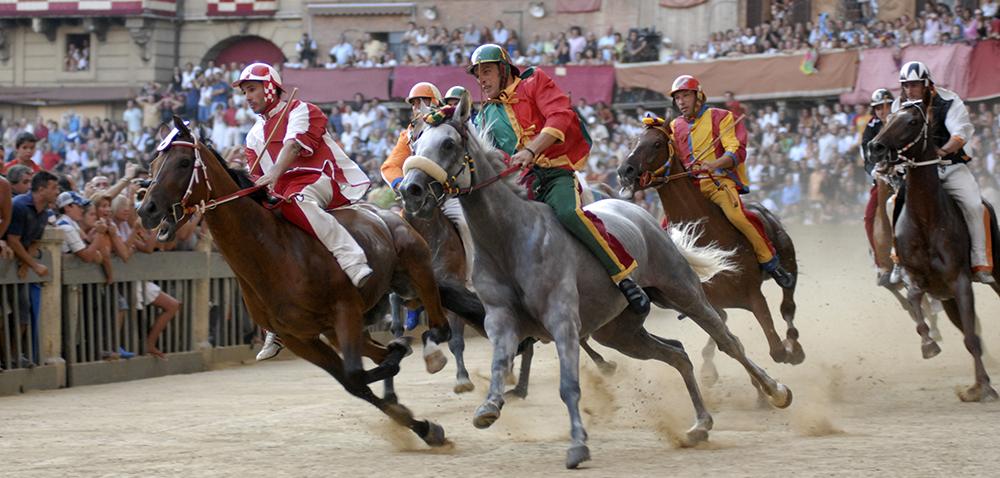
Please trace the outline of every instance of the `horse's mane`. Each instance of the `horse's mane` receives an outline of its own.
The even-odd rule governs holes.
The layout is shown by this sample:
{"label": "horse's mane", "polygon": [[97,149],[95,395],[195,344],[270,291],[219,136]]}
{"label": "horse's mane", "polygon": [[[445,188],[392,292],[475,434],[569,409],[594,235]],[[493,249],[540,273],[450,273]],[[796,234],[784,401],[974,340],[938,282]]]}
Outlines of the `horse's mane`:
{"label": "horse's mane", "polygon": [[[468,149],[470,154],[478,159],[484,159],[489,162],[498,172],[508,168],[504,161],[505,153],[494,146],[490,131],[491,131],[492,123],[484,125],[481,129],[476,127],[470,120],[466,126],[470,134],[468,134]],[[528,191],[522,186],[517,183],[518,175],[511,175],[504,178],[501,182],[508,187],[519,197],[526,200],[528,199]]]}
{"label": "horse's mane", "polygon": [[[230,176],[237,184],[240,189],[246,189],[255,186],[254,182],[250,179],[249,172],[243,169],[234,169],[228,166],[214,146],[208,143],[202,143],[206,148],[215,158]],[[262,202],[268,200],[268,195],[265,189],[261,189],[247,196],[257,202]]]}

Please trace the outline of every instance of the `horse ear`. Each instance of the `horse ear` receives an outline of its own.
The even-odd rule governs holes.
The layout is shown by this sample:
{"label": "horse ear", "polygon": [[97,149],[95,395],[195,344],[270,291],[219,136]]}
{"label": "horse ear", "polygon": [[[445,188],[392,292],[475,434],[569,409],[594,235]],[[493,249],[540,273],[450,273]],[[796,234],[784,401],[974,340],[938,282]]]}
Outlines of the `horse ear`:
{"label": "horse ear", "polygon": [[456,106],[456,112],[454,118],[456,121],[463,125],[467,123],[471,115],[471,111],[472,103],[471,96],[468,91],[464,91],[461,95],[459,102]]}
{"label": "horse ear", "polygon": [[185,123],[183,119],[174,114],[173,119],[174,126],[180,133],[190,135],[190,131]]}

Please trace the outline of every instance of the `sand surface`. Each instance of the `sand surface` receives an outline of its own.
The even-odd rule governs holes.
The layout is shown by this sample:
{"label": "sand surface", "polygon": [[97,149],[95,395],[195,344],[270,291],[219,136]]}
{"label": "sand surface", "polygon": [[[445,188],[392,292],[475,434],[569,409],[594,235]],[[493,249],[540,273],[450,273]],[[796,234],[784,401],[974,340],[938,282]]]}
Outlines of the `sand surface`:
{"label": "sand surface", "polygon": [[[729,323],[755,361],[794,391],[795,402],[788,410],[758,409],[755,392],[741,368],[725,355],[717,355],[720,383],[703,389],[716,423],[709,442],[692,449],[677,447],[677,438],[692,424],[693,410],[678,374],[663,363],[633,361],[597,344],[596,348],[619,365],[616,375],[606,378],[583,358],[583,403],[593,460],[575,474],[594,476],[1000,476],[1000,403],[968,404],[959,402],[954,388],[972,384],[972,364],[957,330],[941,315],[942,354],[923,361],[913,324],[888,293],[876,287],[860,224],[856,227],[793,228],[802,271],[798,293],[798,324],[807,358],[801,366],[776,365],[770,360],[762,333],[750,313],[732,311]],[[304,361],[282,361],[132,382],[40,392],[0,398],[0,476],[351,476],[543,476],[570,473],[562,467],[568,440],[568,416],[559,398],[556,354],[552,344],[537,347],[530,394],[526,400],[508,402],[499,421],[487,431],[474,429],[470,417],[486,392],[490,345],[479,338],[469,340],[465,356],[477,390],[461,396],[453,394],[454,361],[439,375],[427,375],[417,353],[406,359],[396,386],[402,402],[419,416],[441,423],[454,445],[431,451],[407,430],[400,430],[369,405],[348,395],[334,380]],[[681,339],[698,368],[706,335],[689,321],[678,321],[672,312],[656,311],[647,324],[658,335]],[[985,344],[1000,355],[1000,300],[987,287],[975,286]],[[776,316],[779,289],[771,282],[766,287]],[[986,369],[1000,377],[1000,367],[992,360]]]}

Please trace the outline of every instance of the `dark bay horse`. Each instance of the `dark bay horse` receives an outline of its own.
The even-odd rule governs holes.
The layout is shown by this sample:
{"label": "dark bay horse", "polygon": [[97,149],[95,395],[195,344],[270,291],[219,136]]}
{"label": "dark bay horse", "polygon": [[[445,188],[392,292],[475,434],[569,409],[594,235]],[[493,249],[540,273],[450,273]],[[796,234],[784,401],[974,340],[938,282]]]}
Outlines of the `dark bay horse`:
{"label": "dark bay horse", "polygon": [[[376,213],[372,208],[346,208],[335,211],[337,217],[364,249],[374,274],[360,290],[354,287],[335,259],[318,240],[259,204],[265,194],[259,190],[254,197],[238,196],[244,192],[251,192],[253,184],[245,173],[227,169],[219,155],[198,141],[179,118],[174,118],[176,134],[153,162],[154,178],[138,211],[145,228],[159,227],[158,240],[170,240],[177,228],[186,221],[193,205],[203,206],[204,218],[216,244],[237,277],[244,300],[254,322],[282,337],[286,346],[299,356],[324,369],[343,385],[348,392],[371,403],[397,422],[411,429],[427,443],[435,447],[446,443],[442,427],[427,420],[415,420],[409,409],[395,402],[394,397],[378,398],[367,385],[372,382],[392,378],[399,370],[399,361],[410,350],[405,341],[390,343],[386,348],[371,339],[364,330],[366,319],[373,320],[372,312],[384,306],[389,290],[400,293],[403,297],[418,297],[427,308],[431,327],[424,336],[425,353],[429,348],[442,356],[428,361],[428,366],[439,369],[445,365],[437,359],[444,358],[436,344],[448,339],[449,330],[430,263],[430,253],[424,240],[399,217],[390,213]],[[371,370],[363,370],[362,356],[370,357],[378,366]],[[450,308],[465,310],[455,303]]]}
{"label": "dark bay horse", "polygon": [[[948,317],[963,332],[965,346],[974,359],[975,384],[957,393],[962,401],[992,401],[998,398],[983,364],[981,340],[977,333],[971,272],[971,244],[968,230],[958,206],[941,185],[938,170],[941,162],[931,141],[933,120],[924,101],[907,102],[895,113],[890,116],[882,130],[869,144],[869,150],[884,171],[902,163],[907,167],[906,178],[907,199],[901,214],[894,227],[897,254],[907,276],[909,290],[908,297],[922,342],[923,357],[930,358],[940,352],[940,348],[931,337],[920,306],[923,296],[928,294],[940,300]],[[992,257],[994,262],[1000,261],[1000,246],[997,242],[1000,233],[992,206],[983,201],[990,215],[989,229],[992,237]],[[994,291],[1000,296],[1000,286],[993,284]],[[992,273],[999,280],[998,269]]]}
{"label": "dark bay horse", "polygon": [[[657,337],[644,329],[645,316],[635,314],[594,256],[559,224],[549,205],[520,199],[511,188],[493,184],[503,167],[502,153],[489,145],[489,139],[476,133],[469,123],[469,104],[461,100],[454,117],[435,126],[425,125],[415,137],[414,155],[406,161],[419,166],[408,171],[399,187],[407,210],[426,215],[456,187],[466,192],[459,197],[468,220],[475,247],[474,285],[486,309],[485,329],[494,348],[489,395],[474,414],[473,425],[486,429],[498,419],[504,403],[504,378],[520,342],[528,338],[555,342],[560,364],[560,395],[569,412],[571,444],[566,456],[566,468],[574,468],[591,457],[580,412],[579,357],[581,339],[587,337],[639,360],[659,360],[676,368],[683,377],[696,412],[696,423],[688,433],[690,442],[706,440],[713,421],[702,400],[691,363],[680,342]],[[648,213],[639,206],[618,200],[603,200],[588,206],[636,259],[639,265],[632,276],[658,306],[683,311],[714,337],[720,348],[742,364],[756,385],[770,397],[774,406],[787,407],[792,401],[791,391],[747,358],[738,339],[731,334],[705,297],[699,276],[708,277],[726,269],[728,253],[715,248],[679,249]]]}
{"label": "dark bay horse", "polygon": [[[782,289],[783,297],[780,307],[781,314],[788,325],[784,342],[777,334],[767,301],[760,288],[767,275],[760,270],[752,246],[742,233],[734,227],[719,208],[705,197],[693,180],[686,177],[682,162],[675,154],[672,139],[664,127],[645,127],[638,139],[636,145],[618,169],[620,183],[627,191],[655,187],[670,223],[703,222],[705,230],[696,243],[700,246],[715,244],[723,248],[736,250],[737,271],[721,274],[703,286],[711,303],[725,320],[725,308],[736,308],[751,311],[758,321],[768,342],[772,359],[779,363],[800,364],[806,355],[798,341],[799,333],[793,323],[796,307],[793,288]],[[766,234],[772,242],[784,268],[797,278],[797,264],[793,242],[780,222],[770,211],[756,203],[747,203],[746,208],[762,220]],[[705,362],[703,375],[710,380],[717,375],[711,360],[714,353],[714,343],[710,339],[703,351]]]}

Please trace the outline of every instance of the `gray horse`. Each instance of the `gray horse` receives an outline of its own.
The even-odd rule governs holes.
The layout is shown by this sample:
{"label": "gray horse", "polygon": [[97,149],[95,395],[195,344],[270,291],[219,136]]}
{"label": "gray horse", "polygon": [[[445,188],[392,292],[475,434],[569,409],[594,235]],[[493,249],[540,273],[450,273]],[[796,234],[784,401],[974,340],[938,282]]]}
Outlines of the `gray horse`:
{"label": "gray horse", "polygon": [[[494,348],[490,388],[483,404],[476,410],[473,421],[476,428],[486,428],[499,418],[504,401],[504,378],[522,339],[529,338],[555,342],[560,363],[560,395],[570,414],[572,444],[567,453],[566,467],[574,468],[591,457],[580,413],[579,359],[580,339],[588,336],[631,357],[643,360],[654,359],[670,364],[681,373],[696,412],[695,424],[688,432],[689,442],[705,441],[714,423],[702,400],[691,363],[680,342],[656,337],[644,328],[645,317],[632,312],[597,260],[558,223],[548,205],[519,198],[510,187],[489,185],[502,167],[502,153],[490,146],[487,137],[476,134],[468,122],[470,105],[462,103],[452,119],[434,127],[423,123],[415,133],[414,156],[407,160],[400,189],[406,209],[417,214],[427,214],[458,187],[475,246],[474,284],[486,310],[485,329]],[[791,404],[792,393],[747,358],[738,339],[731,334],[707,300],[694,267],[707,276],[726,270],[727,252],[712,248],[680,250],[641,207],[619,200],[603,200],[588,206],[640,263],[633,276],[657,306],[679,310],[694,320],[714,338],[722,350],[743,364],[754,384],[767,394],[775,406],[783,408]]]}

